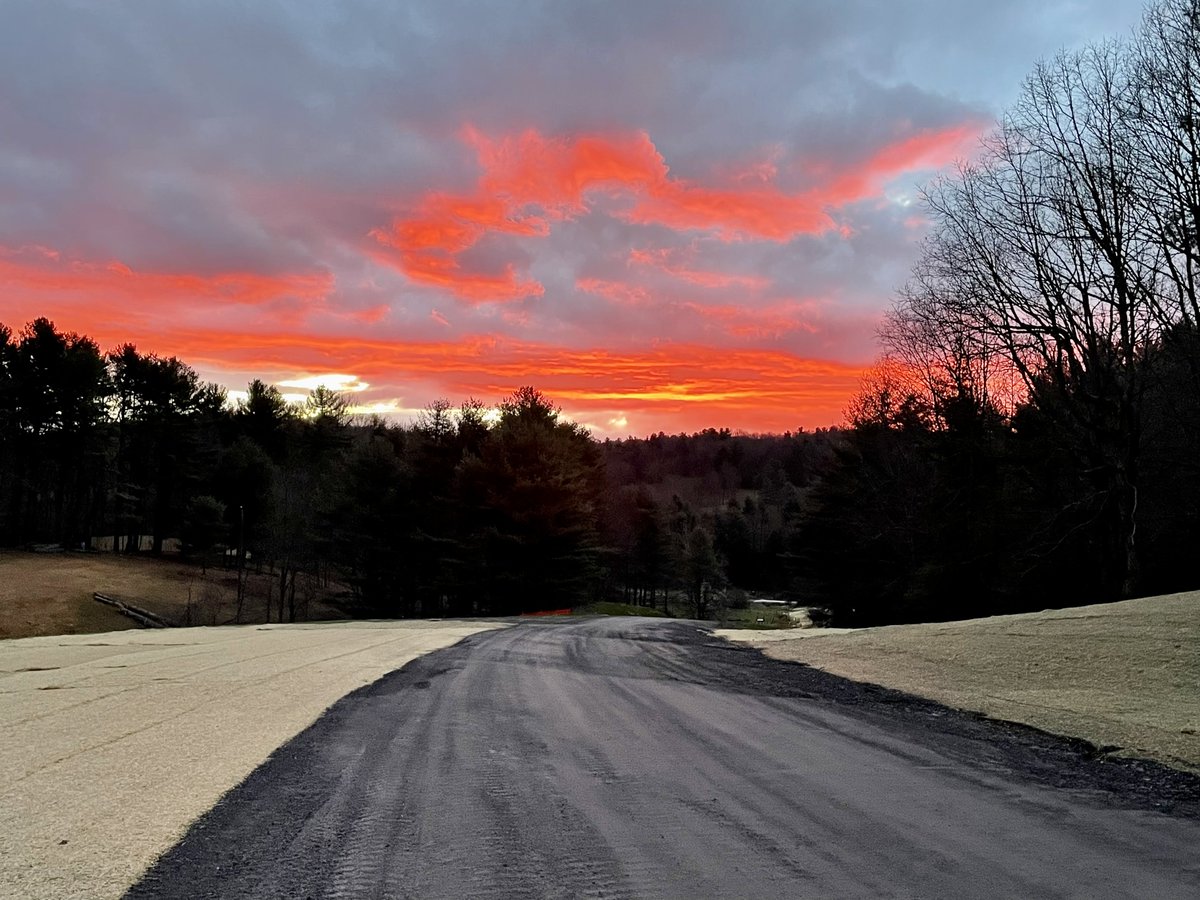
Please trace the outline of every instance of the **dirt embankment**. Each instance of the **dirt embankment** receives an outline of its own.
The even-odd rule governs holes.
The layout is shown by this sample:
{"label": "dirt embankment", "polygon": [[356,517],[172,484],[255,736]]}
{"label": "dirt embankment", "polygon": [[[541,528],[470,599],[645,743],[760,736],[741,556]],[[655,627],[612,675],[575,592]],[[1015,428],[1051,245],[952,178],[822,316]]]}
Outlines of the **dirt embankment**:
{"label": "dirt embankment", "polygon": [[1184,769],[1200,772],[1200,591],[1110,604],[957,622],[845,630],[800,629],[774,632],[718,631],[719,635],[753,644],[774,658],[805,663],[844,677],[883,685],[949,705],[1083,739],[1111,752],[1153,758]]}

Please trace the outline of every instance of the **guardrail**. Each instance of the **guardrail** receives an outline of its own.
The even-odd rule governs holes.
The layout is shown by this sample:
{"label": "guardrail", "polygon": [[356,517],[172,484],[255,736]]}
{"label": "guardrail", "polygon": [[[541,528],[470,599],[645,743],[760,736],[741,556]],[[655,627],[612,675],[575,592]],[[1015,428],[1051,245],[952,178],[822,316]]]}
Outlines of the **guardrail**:
{"label": "guardrail", "polygon": [[144,627],[157,628],[173,627],[173,623],[144,609],[125,602],[117,598],[99,593],[93,593],[94,600],[113,607],[120,613],[136,621]]}

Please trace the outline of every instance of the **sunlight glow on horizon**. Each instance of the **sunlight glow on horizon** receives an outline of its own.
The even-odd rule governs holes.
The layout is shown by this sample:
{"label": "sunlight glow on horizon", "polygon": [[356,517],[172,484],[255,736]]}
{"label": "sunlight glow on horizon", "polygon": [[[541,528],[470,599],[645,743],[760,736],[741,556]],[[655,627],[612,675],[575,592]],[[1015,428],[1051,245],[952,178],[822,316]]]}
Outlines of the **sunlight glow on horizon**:
{"label": "sunlight glow on horizon", "polygon": [[[522,385],[534,385],[573,418],[604,434],[641,435],[697,431],[712,427],[759,433],[793,431],[841,424],[842,412],[859,383],[864,366],[803,359],[781,351],[664,344],[657,347],[623,351],[596,348],[576,350],[479,334],[450,342],[413,342],[311,336],[299,333],[275,335],[196,331],[148,335],[109,325],[89,329],[60,318],[58,326],[90,335],[106,349],[131,340],[145,352],[177,356],[206,378],[226,386],[231,403],[246,395],[242,387],[255,377],[282,388],[290,402],[304,402],[308,393],[286,392],[287,382],[296,382],[293,372],[316,369],[322,359],[339,358],[356,374],[354,383],[370,387],[349,395],[352,413],[411,419],[432,402],[445,398],[454,406],[472,398],[494,405]],[[312,385],[331,380],[328,376],[313,376]]]}
{"label": "sunlight glow on horizon", "polygon": [[335,373],[309,375],[280,381],[276,385],[283,387],[301,388],[311,391],[319,387],[324,387],[339,393],[358,393],[370,389],[370,384],[361,380],[355,375]]}

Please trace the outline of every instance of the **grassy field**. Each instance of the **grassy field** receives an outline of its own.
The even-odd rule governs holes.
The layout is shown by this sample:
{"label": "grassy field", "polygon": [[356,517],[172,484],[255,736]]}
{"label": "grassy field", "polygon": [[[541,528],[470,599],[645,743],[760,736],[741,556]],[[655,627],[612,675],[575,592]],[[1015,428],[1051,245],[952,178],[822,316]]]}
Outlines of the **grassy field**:
{"label": "grassy field", "polygon": [[[199,567],[181,561],[88,553],[36,553],[0,550],[0,638],[112,631],[138,627],[135,622],[93,599],[94,592],[112,595],[181,624],[214,625],[231,621],[236,607],[236,572],[210,568],[204,574]],[[269,575],[249,573],[243,622],[265,622],[265,598],[274,581]],[[309,607],[310,618],[330,618],[338,616],[337,610],[314,598]]]}
{"label": "grassy field", "polygon": [[[742,609],[723,609],[713,619],[723,628],[761,630],[786,629],[797,627],[798,623],[786,609],[753,607]],[[601,615],[655,617],[668,617],[661,609],[613,601],[599,601],[574,608],[573,615]],[[672,617],[687,617],[687,606],[682,600],[672,605]]]}
{"label": "grassy field", "polygon": [[796,621],[789,614],[789,610],[776,607],[767,608],[751,606],[745,609],[729,609],[722,612],[718,618],[721,627],[726,628],[760,630],[790,629],[796,627]]}
{"label": "grassy field", "polygon": [[600,601],[577,607],[573,611],[574,615],[601,615],[651,617],[665,617],[664,613],[660,610],[638,605],[619,602],[605,601]]}
{"label": "grassy field", "polygon": [[770,633],[728,630],[718,633],[759,646],[770,656],[812,665],[843,677],[879,684],[1001,719],[1021,722],[1055,733],[1083,738],[1111,752],[1156,758],[1182,768],[1200,771],[1200,591],[1093,606],[956,622],[857,629],[795,629]]}

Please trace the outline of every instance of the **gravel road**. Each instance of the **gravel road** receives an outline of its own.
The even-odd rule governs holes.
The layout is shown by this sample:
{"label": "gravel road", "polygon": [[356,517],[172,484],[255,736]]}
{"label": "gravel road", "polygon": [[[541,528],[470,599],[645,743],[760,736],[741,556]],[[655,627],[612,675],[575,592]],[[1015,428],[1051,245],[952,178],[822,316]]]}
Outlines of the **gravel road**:
{"label": "gravel road", "polygon": [[1200,779],[1152,764],[1097,755],[1090,745],[958,713],[927,701],[852,682],[725,643],[689,624],[626,619],[531,622],[475,636],[421,659],[342,700],[223,799],[126,896],[143,897],[507,897],[1200,897]]}

